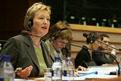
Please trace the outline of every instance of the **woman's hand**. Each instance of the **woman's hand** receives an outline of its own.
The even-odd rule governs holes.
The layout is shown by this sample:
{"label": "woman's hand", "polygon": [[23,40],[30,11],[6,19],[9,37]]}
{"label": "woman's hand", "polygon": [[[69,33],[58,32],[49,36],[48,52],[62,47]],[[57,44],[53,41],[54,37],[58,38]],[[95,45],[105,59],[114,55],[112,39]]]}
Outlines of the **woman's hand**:
{"label": "woman's hand", "polygon": [[113,64],[102,64],[102,66],[111,66]]}
{"label": "woman's hand", "polygon": [[82,66],[77,66],[79,67],[75,70],[77,71],[81,70],[82,71],[88,71],[88,69]]}
{"label": "woman's hand", "polygon": [[21,78],[27,78],[30,74],[33,68],[32,66],[28,66],[30,67],[26,67],[23,71],[22,68],[18,68],[14,71],[17,72],[17,74],[16,72],[17,76],[19,76]]}
{"label": "woman's hand", "polygon": [[79,76],[78,72],[75,72],[74,75],[75,77],[79,77]]}
{"label": "woman's hand", "polygon": [[78,66],[78,67],[75,71],[74,76],[76,77],[80,76],[79,75],[77,71],[81,70],[82,71],[88,71],[88,69],[86,69],[86,68],[82,66]]}

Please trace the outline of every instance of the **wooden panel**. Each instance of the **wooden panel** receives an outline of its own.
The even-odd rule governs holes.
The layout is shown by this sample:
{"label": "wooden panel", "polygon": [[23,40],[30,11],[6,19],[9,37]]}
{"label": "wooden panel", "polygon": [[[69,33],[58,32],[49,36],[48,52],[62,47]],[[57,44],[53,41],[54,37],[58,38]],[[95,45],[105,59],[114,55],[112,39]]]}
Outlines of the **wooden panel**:
{"label": "wooden panel", "polygon": [[116,28],[102,27],[92,26],[86,25],[82,25],[74,24],[70,24],[71,28],[74,30],[88,31],[93,31],[100,32],[113,33],[117,33],[121,34],[121,28]]}
{"label": "wooden panel", "polygon": [[[86,42],[86,40],[73,40],[73,42]],[[111,41],[108,43],[115,44],[121,44],[121,42],[113,42],[115,41],[111,42]]]}

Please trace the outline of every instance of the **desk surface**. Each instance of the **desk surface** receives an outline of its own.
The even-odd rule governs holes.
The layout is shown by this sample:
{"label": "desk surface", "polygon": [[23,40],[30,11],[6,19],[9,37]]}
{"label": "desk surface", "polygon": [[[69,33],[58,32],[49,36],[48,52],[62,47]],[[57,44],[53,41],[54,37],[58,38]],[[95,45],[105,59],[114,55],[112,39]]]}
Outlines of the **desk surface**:
{"label": "desk surface", "polygon": [[121,76],[116,78],[110,79],[102,79],[104,80],[100,79],[94,80],[95,81],[121,81]]}
{"label": "desk surface", "polygon": [[[39,78],[39,77],[29,77],[28,79],[30,80],[35,80],[35,78]],[[75,80],[75,81],[94,81],[94,80]],[[37,80],[37,81],[45,81],[45,80]],[[40,78],[41,78],[41,77]]]}
{"label": "desk surface", "polygon": [[[116,78],[110,79],[102,79],[104,80],[100,79],[88,80],[74,80],[77,81],[121,81],[121,76]],[[38,77],[31,77],[27,79],[32,80],[34,80],[36,78],[40,78]],[[39,81],[46,81],[44,80],[36,80]]]}

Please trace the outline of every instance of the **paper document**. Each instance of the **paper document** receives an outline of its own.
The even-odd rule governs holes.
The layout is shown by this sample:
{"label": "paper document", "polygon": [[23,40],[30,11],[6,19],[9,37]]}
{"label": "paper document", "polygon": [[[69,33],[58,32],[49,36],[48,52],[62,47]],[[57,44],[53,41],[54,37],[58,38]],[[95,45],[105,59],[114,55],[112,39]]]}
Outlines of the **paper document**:
{"label": "paper document", "polygon": [[88,67],[89,71],[98,71],[98,74],[110,74],[110,72],[116,72],[118,70],[118,66],[114,65],[112,66],[92,66]]}
{"label": "paper document", "polygon": [[[92,66],[88,67],[88,70],[90,71],[78,71],[78,72],[80,75],[80,77],[75,77],[75,80],[79,80],[92,79],[99,79],[97,78],[102,79],[107,79],[119,77],[116,75],[110,75],[109,76],[110,72],[114,72],[115,70],[115,73],[118,69],[118,66],[114,65],[112,66]],[[96,71],[97,73],[98,74],[95,73]],[[82,75],[84,76],[81,76]]]}
{"label": "paper document", "polygon": [[119,77],[116,75],[110,75],[98,74],[93,74],[89,75],[80,77],[75,77],[74,80],[79,80],[92,79],[109,79]]}

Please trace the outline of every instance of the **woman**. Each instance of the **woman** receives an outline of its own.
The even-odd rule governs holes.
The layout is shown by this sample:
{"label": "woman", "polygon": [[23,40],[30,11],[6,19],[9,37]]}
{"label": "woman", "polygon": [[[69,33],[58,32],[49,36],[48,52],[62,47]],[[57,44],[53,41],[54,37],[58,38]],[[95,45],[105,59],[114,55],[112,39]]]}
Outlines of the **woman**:
{"label": "woman", "polygon": [[[48,49],[46,45],[41,39],[41,38],[36,37],[32,36],[16,35],[18,36],[13,37],[8,40],[4,46],[4,47],[0,55],[0,58],[3,55],[7,54],[8,55],[11,57],[11,62],[13,66],[17,73],[16,75],[21,78],[33,77],[42,76],[44,75],[44,68],[51,67],[52,63],[48,60],[51,60]],[[48,31],[50,24],[50,16],[51,12],[50,7],[38,2],[38,3],[33,4],[28,10],[25,17],[24,24],[25,29],[32,34],[43,37],[44,35],[48,33]]]}
{"label": "woman", "polygon": [[[67,23],[62,21],[58,21],[56,24],[51,27],[50,31],[47,35],[48,38],[52,38],[48,40],[47,39],[46,43],[48,47],[51,54],[50,57],[51,55],[51,59],[53,63],[55,60],[55,56],[59,56],[62,62],[63,59],[64,61],[63,53],[62,55],[61,49],[64,48],[65,48],[66,44],[67,43],[72,41],[72,32],[70,27]],[[57,42],[57,41],[61,41],[61,42]],[[62,41],[64,43],[61,43]]]}
{"label": "woman", "polygon": [[[70,42],[69,43],[71,42],[73,37],[72,36],[72,31],[68,23],[64,21],[59,21],[51,27],[50,26],[50,30],[48,34],[47,35],[48,38],[52,38],[48,40],[46,40],[46,43],[48,47],[50,53],[51,61],[54,62],[55,61],[55,57],[58,56],[61,58],[61,63],[64,59],[64,57],[61,50],[63,50],[61,49],[66,47],[66,43]],[[87,69],[81,66],[79,66],[76,70],[76,71],[80,70],[85,71],[87,71]],[[59,41],[61,42],[58,42]],[[62,42],[64,43],[61,43]]]}
{"label": "woman", "polygon": [[83,46],[83,47],[77,55],[75,59],[75,64],[76,68],[81,65],[82,66],[87,68],[89,66],[93,66],[97,64],[92,60],[92,56],[93,52],[92,50],[88,50],[88,47],[90,49],[97,50],[99,46],[99,42],[95,40],[100,40],[99,37],[96,32],[91,32],[89,35],[89,36],[86,41],[87,42],[87,46]]}

